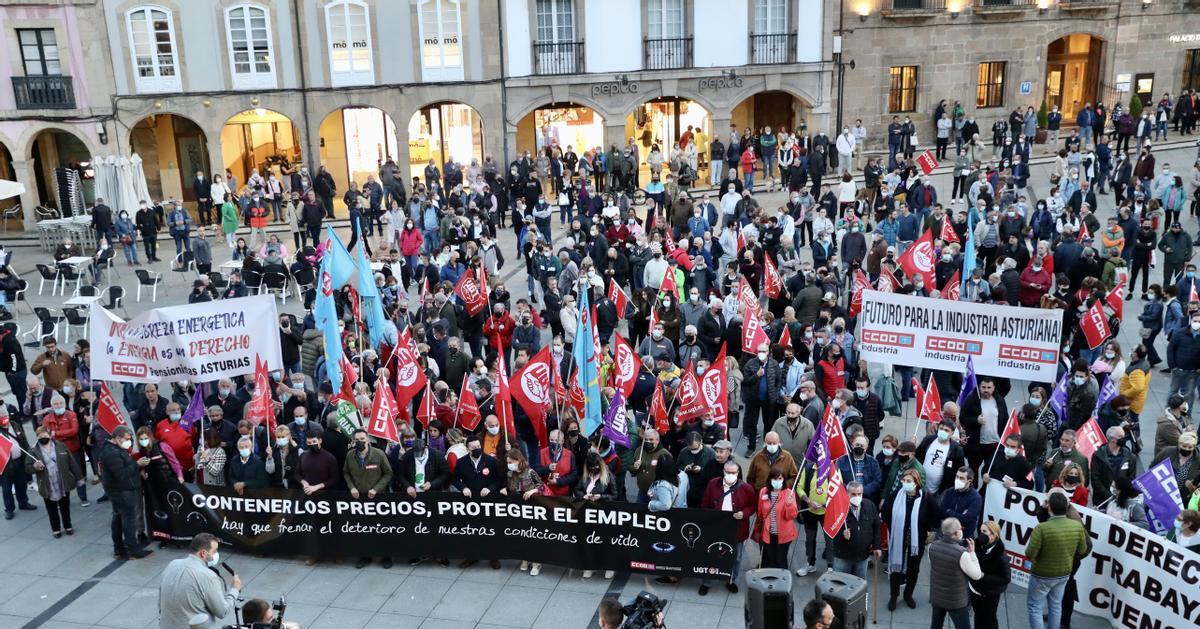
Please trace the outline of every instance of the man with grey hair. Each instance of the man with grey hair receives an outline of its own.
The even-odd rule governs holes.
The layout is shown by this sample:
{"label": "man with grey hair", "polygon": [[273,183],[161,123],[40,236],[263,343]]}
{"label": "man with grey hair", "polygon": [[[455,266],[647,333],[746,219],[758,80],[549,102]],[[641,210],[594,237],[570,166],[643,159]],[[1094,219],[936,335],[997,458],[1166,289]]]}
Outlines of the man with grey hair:
{"label": "man with grey hair", "polygon": [[153,551],[146,549],[138,536],[137,513],[142,500],[141,477],[139,472],[151,462],[147,456],[135,462],[130,454],[133,444],[133,432],[128,426],[122,425],[115,428],[109,441],[100,445],[97,457],[101,472],[101,480],[113,510],[111,528],[115,559],[140,559],[150,555]]}
{"label": "man with grey hair", "polygon": [[[756,502],[757,494],[752,486],[741,478],[741,469],[738,463],[728,456],[732,453],[733,445],[727,440],[716,442],[714,449],[719,459],[725,458],[721,476],[710,480],[703,494],[701,508],[730,512],[737,523],[737,535],[733,550],[735,559],[730,579],[726,585],[727,590],[732,593],[738,593],[736,582],[741,563],[744,544],[750,533],[750,520],[757,508]],[[708,593],[710,585],[708,580],[702,580],[698,593],[703,596]]]}
{"label": "man with grey hair", "polygon": [[[181,627],[210,627],[219,626],[216,621],[227,616],[235,608],[242,585],[240,577],[234,573],[229,590],[222,592],[224,584],[216,569],[221,565],[218,538],[210,533],[200,533],[191,540],[188,556],[172,561],[164,571],[160,585],[159,600],[159,628],[164,629],[175,629]],[[199,624],[194,621],[200,615],[206,619]]]}
{"label": "man with grey hair", "polygon": [[832,546],[833,566],[834,571],[855,575],[866,580],[868,558],[873,556],[878,562],[881,556],[881,523],[877,506],[869,499],[864,496],[864,485],[858,481],[852,481],[846,485],[850,506],[842,531],[837,536],[828,539]]}
{"label": "man with grey hair", "polygon": [[974,540],[969,538],[964,541],[964,533],[961,523],[955,518],[946,518],[942,521],[940,537],[927,549],[930,559],[930,600],[932,608],[931,629],[939,629],[944,626],[945,617],[949,615],[956,629],[970,629],[969,609],[970,603],[969,581],[982,579],[983,574],[974,551]]}
{"label": "man with grey hair", "polygon": [[1092,504],[1098,506],[1112,498],[1111,487],[1118,475],[1132,480],[1137,473],[1137,459],[1129,447],[1123,444],[1125,437],[1125,430],[1120,426],[1112,426],[1106,432],[1107,443],[1105,447],[1098,448],[1092,456],[1090,467],[1090,489],[1092,493]]}
{"label": "man with grey hair", "polygon": [[259,489],[266,488],[269,483],[269,477],[265,468],[265,463],[254,450],[254,439],[249,435],[243,435],[237,439],[236,455],[230,459],[227,465],[228,484],[241,496],[245,489]]}

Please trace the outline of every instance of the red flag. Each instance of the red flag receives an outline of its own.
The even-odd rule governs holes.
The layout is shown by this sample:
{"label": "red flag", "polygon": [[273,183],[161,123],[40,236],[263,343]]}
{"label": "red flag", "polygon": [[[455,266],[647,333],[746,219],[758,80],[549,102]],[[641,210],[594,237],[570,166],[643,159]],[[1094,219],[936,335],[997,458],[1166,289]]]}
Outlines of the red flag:
{"label": "red flag", "polygon": [[[114,430],[119,426],[123,424],[128,426],[129,424],[124,417],[123,413],[113,397],[106,384],[102,382],[100,388],[100,392],[95,416],[98,423],[111,435]],[[4,466],[0,466],[1,471]]]}
{"label": "red flag", "polygon": [[399,413],[398,405],[390,389],[386,386],[381,386],[377,389],[370,416],[367,426],[367,434],[391,442],[400,442],[394,419]]}
{"label": "red flag", "polygon": [[1084,314],[1079,324],[1088,342],[1089,349],[1094,349],[1102,344],[1111,334],[1106,315],[1098,300]]}
{"label": "red flag", "polygon": [[417,418],[427,430],[431,421],[436,418],[435,408],[432,391],[427,380],[424,391],[417,413]]}
{"label": "red flag", "polygon": [[567,402],[569,406],[575,413],[576,417],[582,419],[586,412],[586,396],[578,381],[578,369],[575,369],[572,374]]}
{"label": "red flag", "polygon": [[393,353],[396,362],[395,369],[395,398],[405,414],[418,392],[425,388],[427,383],[427,378],[417,358],[417,353],[407,326],[399,335],[397,345]]}
{"label": "red flag", "polygon": [[888,293],[894,293],[900,288],[893,273],[884,267],[876,286],[877,290]]}
{"label": "red flag", "polygon": [[918,419],[924,419],[931,422],[940,422],[943,418],[941,409],[942,405],[939,392],[935,381],[931,374],[929,378],[929,383],[922,397],[919,408]]}
{"label": "red flag", "polygon": [[849,508],[849,496],[842,482],[840,471],[835,471],[826,484],[827,499],[823,527],[826,534],[831,538],[835,538],[841,531],[848,516]]}
{"label": "red flag", "polygon": [[[726,347],[724,342],[716,358],[700,379],[700,387],[703,397],[708,409],[712,412],[714,420],[725,428],[726,436],[728,435],[728,376],[726,364]],[[788,330],[785,326],[785,336]]]}
{"label": "red flag", "polygon": [[676,392],[676,418],[678,422],[701,416],[709,410],[698,380],[691,366],[682,373],[680,384]]}
{"label": "red flag", "polygon": [[456,425],[461,425],[466,431],[474,431],[482,418],[477,399],[472,389],[467,385],[468,379],[464,378],[457,404],[455,421]]}
{"label": "red flag", "polygon": [[526,365],[512,375],[516,385],[511,391],[512,398],[520,405],[529,417],[540,443],[544,448],[549,444],[546,428],[546,418],[549,411],[554,405],[552,381],[555,375],[549,345],[541,349]]}
{"label": "red flag", "polygon": [[649,318],[648,329],[652,332],[654,328],[659,322],[659,316],[657,312],[657,303],[652,303],[650,306],[650,314]]}
{"label": "red flag", "polygon": [[454,288],[454,293],[462,299],[469,315],[474,316],[487,307],[487,296],[480,282],[476,279],[469,269],[462,276],[456,284]]}
{"label": "red flag", "polygon": [[1192,282],[1191,288],[1188,301],[1189,303],[1194,302],[1200,301],[1200,295],[1197,291],[1196,282]]}
{"label": "red flag", "polygon": [[761,343],[769,343],[769,339],[763,327],[758,310],[747,310],[743,318],[742,340],[743,352],[754,354]]}
{"label": "red flag", "polygon": [[942,222],[941,232],[939,238],[945,243],[956,243],[960,242],[957,232],[953,229],[952,222],[949,216],[946,216]]}
{"label": "red flag", "polygon": [[739,226],[737,230],[737,251],[740,258],[740,254],[745,248],[745,242],[743,236],[742,231]]}
{"label": "red flag", "polygon": [[0,435],[0,470],[4,470],[6,467],[11,457],[11,451],[17,446],[15,442],[3,435]]}
{"label": "red flag", "polygon": [[663,293],[671,293],[677,301],[679,297],[678,285],[676,281],[674,268],[669,266],[668,267],[660,287],[659,295],[660,299]]}
{"label": "red flag", "polygon": [[638,364],[638,359],[633,349],[626,339],[619,333],[614,333],[614,385],[622,394],[625,399],[629,399],[635,387],[639,371]]}
{"label": "red flag", "polygon": [[939,165],[939,164],[931,150],[927,150],[919,155],[915,160],[925,176],[929,176]]}
{"label": "red flag", "polygon": [[[250,422],[257,427],[266,421],[269,430],[274,417],[274,411],[270,394],[270,380],[267,373],[266,363],[261,361],[256,354],[256,369],[254,378],[255,389],[243,412],[243,418]],[[344,374],[347,368],[343,366]],[[352,396],[346,399],[353,400]]]}
{"label": "red flag", "polygon": [[1095,416],[1092,416],[1076,433],[1076,448],[1086,459],[1090,461],[1095,451],[1106,444],[1106,436],[1098,424]]}
{"label": "red flag", "polygon": [[763,289],[767,296],[771,298],[778,298],[782,291],[783,285],[783,281],[775,265],[772,261],[770,255],[764,255]]}
{"label": "red flag", "polygon": [[826,411],[821,423],[821,428],[825,433],[830,460],[835,461],[847,454],[849,450],[846,444],[845,436],[836,415],[833,411],[832,404],[826,406]]}
{"label": "red flag", "polygon": [[1081,223],[1080,231],[1077,236],[1077,242],[1083,243],[1087,239],[1091,238],[1090,231],[1086,223]]}
{"label": "red flag", "polygon": [[[1007,438],[1012,435],[1020,436],[1020,428],[1018,418],[1018,409],[1015,408],[1011,410],[1001,435],[1000,442],[1003,445]],[[1018,448],[1023,455],[1023,445],[1019,445]]]}
{"label": "red flag", "polygon": [[354,364],[345,353],[338,359],[342,374],[342,385],[341,389],[338,393],[338,397],[351,402],[354,400],[353,387],[359,379],[357,370],[354,368]]}
{"label": "red flag", "polygon": [[782,330],[778,344],[784,348],[792,346],[792,341],[790,335],[790,327],[785,323]]}
{"label": "red flag", "polygon": [[901,267],[908,276],[912,278],[919,274],[924,278],[925,286],[930,287],[934,286],[934,263],[935,259],[932,242],[932,232],[927,229],[922,236],[907,249],[898,261]]}
{"label": "red flag", "polygon": [[913,388],[918,412],[918,420],[920,417],[920,412],[924,407],[924,401],[925,391],[917,377],[913,376],[911,379],[911,384]]}
{"label": "red flag", "polygon": [[665,402],[663,390],[663,384],[661,379],[656,379],[656,383],[649,412],[649,416],[654,420],[655,427],[660,434],[664,434],[670,430],[670,425],[668,413]]}
{"label": "red flag", "polygon": [[608,297],[614,304],[619,318],[625,318],[629,300],[624,291],[618,285],[616,281],[610,280],[609,284]]}
{"label": "red flag", "polygon": [[860,268],[855,271],[852,297],[849,309],[849,315],[852,317],[856,316],[862,310],[863,291],[871,288],[870,282],[868,277]]}
{"label": "red flag", "polygon": [[515,442],[517,435],[515,427],[511,393],[504,354],[500,353],[498,357],[498,372],[499,384],[494,399],[497,418],[505,432],[506,441]]}
{"label": "red flag", "polygon": [[942,291],[942,297],[948,300],[959,301],[961,297],[961,271],[957,269],[955,273],[948,281]]}
{"label": "red flag", "polygon": [[738,300],[743,310],[743,317],[750,311],[758,312],[761,308],[758,296],[749,285],[744,276],[739,276],[738,293]]}
{"label": "red flag", "polygon": [[1120,321],[1123,317],[1123,307],[1125,295],[1125,290],[1124,279],[1121,279],[1113,289],[1106,294],[1105,301]]}

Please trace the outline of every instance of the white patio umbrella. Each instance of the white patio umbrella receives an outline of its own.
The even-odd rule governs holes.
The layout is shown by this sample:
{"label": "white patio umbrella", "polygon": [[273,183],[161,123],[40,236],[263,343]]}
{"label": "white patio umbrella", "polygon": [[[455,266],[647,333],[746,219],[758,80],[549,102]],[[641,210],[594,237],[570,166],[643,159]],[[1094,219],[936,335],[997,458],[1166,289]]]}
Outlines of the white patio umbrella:
{"label": "white patio umbrella", "polygon": [[0,179],[0,199],[6,199],[19,196],[25,193],[26,189],[24,185],[18,182]]}
{"label": "white patio umbrella", "polygon": [[151,201],[145,176],[143,161],[139,154],[133,153],[130,160],[132,178],[135,195],[132,201],[134,210],[130,210],[132,215],[141,200]]}
{"label": "white patio umbrella", "polygon": [[121,156],[116,159],[116,172],[118,192],[118,197],[110,206],[118,213],[122,210],[128,211],[131,215],[135,213],[138,206],[138,199],[134,179],[133,169],[129,158]]}

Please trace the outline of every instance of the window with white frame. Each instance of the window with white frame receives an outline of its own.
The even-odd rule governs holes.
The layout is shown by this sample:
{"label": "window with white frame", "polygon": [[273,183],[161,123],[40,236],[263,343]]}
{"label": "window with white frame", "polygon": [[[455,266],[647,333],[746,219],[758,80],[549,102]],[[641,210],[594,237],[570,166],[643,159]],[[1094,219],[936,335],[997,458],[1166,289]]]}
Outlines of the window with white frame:
{"label": "window with white frame", "polygon": [[171,11],[157,6],[132,8],[126,15],[130,52],[134,68],[135,89],[139,92],[173,92],[182,91],[182,85],[178,70],[178,58]]}
{"label": "window with white frame", "polygon": [[226,9],[226,17],[232,80],[234,89],[271,89],[276,87],[276,77],[274,71],[269,13],[266,8],[254,5],[240,5]]}
{"label": "window with white frame", "polygon": [[574,0],[536,0],[537,40],[534,44],[535,73],[544,75],[573,73],[579,70],[582,54],[581,46],[576,43]]}
{"label": "window with white frame", "polygon": [[423,78],[428,81],[443,81],[464,80],[460,0],[421,0],[418,6]]}
{"label": "window with white frame", "polygon": [[684,34],[684,13],[683,6],[684,0],[649,0],[647,11],[647,31],[649,39],[667,39],[682,38]]}
{"label": "window with white frame", "polygon": [[788,0],[756,0],[755,9],[755,21],[754,30],[756,34],[782,34],[787,32],[788,26],[788,14],[787,10]]}
{"label": "window with white frame", "polygon": [[374,75],[372,65],[372,43],[370,29],[369,9],[366,3],[359,0],[338,0],[325,6],[330,62],[331,83],[334,87],[352,85],[370,84],[374,82]]}

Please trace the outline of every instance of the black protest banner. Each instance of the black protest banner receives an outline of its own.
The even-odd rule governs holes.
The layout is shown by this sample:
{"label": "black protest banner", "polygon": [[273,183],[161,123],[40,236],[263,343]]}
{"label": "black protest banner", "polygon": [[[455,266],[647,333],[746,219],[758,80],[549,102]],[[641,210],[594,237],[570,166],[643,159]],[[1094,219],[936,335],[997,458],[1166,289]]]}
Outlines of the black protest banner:
{"label": "black protest banner", "polygon": [[404,494],[381,494],[372,499],[355,499],[347,492],[321,492],[311,497],[298,490],[246,490],[242,496],[229,488],[186,485],[167,492],[167,509],[155,510],[148,519],[154,538],[182,540],[207,531],[241,550],[275,556],[312,556],[328,558],[371,556],[459,558],[480,560],[517,559],[587,570],[629,570],[687,577],[728,577],[732,568],[737,523],[727,512],[681,508],[654,514],[643,505],[616,502],[591,502],[559,497],[536,496],[526,501],[500,496],[472,500],[451,492],[424,493],[413,499]]}

